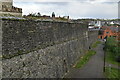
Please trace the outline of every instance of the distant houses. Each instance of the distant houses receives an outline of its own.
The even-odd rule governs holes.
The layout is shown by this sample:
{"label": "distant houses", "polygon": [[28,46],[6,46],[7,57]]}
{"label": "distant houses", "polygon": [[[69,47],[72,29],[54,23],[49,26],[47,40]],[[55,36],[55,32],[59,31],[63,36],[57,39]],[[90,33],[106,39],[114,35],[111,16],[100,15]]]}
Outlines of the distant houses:
{"label": "distant houses", "polygon": [[120,24],[119,20],[115,19],[117,20],[108,20],[100,21],[98,20],[94,21],[90,21],[88,25],[88,30],[91,31],[98,30],[99,33],[98,36],[99,39],[103,39],[103,40],[108,38],[109,37],[114,37],[118,40],[120,40],[120,29],[119,31]]}
{"label": "distant houses", "polygon": [[102,26],[102,25],[101,21],[91,21],[90,23],[89,21],[88,28],[90,31],[93,30],[99,30]]}
{"label": "distant houses", "polygon": [[88,29],[91,30],[100,30],[101,27],[106,26],[116,26],[120,25],[120,21],[116,20],[102,20],[104,21],[100,20],[102,21],[97,20],[95,21],[90,21],[88,25]]}
{"label": "distant houses", "polygon": [[101,39],[106,39],[108,37],[114,37],[119,40],[120,40],[120,35],[119,26],[102,26],[104,27],[100,27],[102,28],[100,29],[98,38]]}
{"label": "distant houses", "polygon": [[88,30],[90,31],[94,30],[98,30],[99,32],[98,38],[101,39],[107,39],[107,37],[114,37],[118,40],[120,40],[120,29],[119,31],[120,24],[119,20],[115,19],[117,20],[103,20],[99,21],[99,20],[94,21],[90,21],[88,25]]}

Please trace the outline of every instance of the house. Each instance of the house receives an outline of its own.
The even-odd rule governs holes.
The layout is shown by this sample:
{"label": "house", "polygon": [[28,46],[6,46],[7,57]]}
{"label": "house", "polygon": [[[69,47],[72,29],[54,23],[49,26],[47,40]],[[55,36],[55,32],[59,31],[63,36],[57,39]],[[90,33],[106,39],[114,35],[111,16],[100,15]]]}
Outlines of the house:
{"label": "house", "polygon": [[100,29],[98,38],[101,39],[106,39],[108,37],[115,37],[117,40],[119,38],[120,32],[118,29],[118,26],[102,26],[104,27],[100,27],[102,28]]}

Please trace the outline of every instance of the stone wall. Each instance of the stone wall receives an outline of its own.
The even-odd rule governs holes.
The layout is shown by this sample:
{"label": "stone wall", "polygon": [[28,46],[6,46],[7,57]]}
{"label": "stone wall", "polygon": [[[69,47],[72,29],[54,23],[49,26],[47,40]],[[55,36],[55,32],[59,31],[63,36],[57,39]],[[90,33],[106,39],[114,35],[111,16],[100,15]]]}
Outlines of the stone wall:
{"label": "stone wall", "polygon": [[1,10],[0,15],[1,16],[13,16],[18,17],[22,17],[22,13],[12,12],[2,12]]}
{"label": "stone wall", "polygon": [[13,6],[12,2],[2,2],[2,5],[4,5],[8,8],[12,8],[12,4]]}
{"label": "stone wall", "polygon": [[22,8],[18,8],[13,6],[13,0],[1,0],[0,3],[0,16],[13,16],[22,17]]}
{"label": "stone wall", "polygon": [[3,55],[6,59],[9,56],[13,56],[17,54],[23,54],[25,52],[29,52],[34,51],[34,50],[43,48],[57,44],[61,44],[61,43],[76,39],[81,38],[87,35],[86,33],[87,31],[87,25],[85,24],[74,23],[58,22],[49,22],[44,21],[40,22],[34,21],[12,21],[4,20],[2,24],[3,28]]}
{"label": "stone wall", "polygon": [[7,6],[5,7],[12,8],[13,2],[13,0],[0,0],[0,3],[2,3],[2,5],[6,5]]}
{"label": "stone wall", "polygon": [[70,68],[81,55],[88,49],[91,44],[97,40],[97,32],[93,31],[94,32],[88,32],[87,25],[88,24],[74,23],[61,22],[39,21],[30,21],[6,20],[2,20],[2,31],[3,33],[2,38],[3,36],[2,43],[2,52],[3,56],[2,65],[3,72],[2,77],[5,78],[61,78],[68,72]]}
{"label": "stone wall", "polygon": [[2,56],[1,58],[2,54],[2,20],[0,18],[0,80],[2,77]]}
{"label": "stone wall", "polygon": [[9,12],[13,13],[11,12],[18,13],[22,13],[22,8],[18,8],[13,6],[10,8],[9,8],[4,5],[2,5],[2,12]]}
{"label": "stone wall", "polygon": [[2,11],[2,2],[0,2],[0,11]]}
{"label": "stone wall", "polygon": [[0,12],[2,9],[2,5],[4,5],[8,8],[12,8],[13,2],[13,0],[0,0]]}

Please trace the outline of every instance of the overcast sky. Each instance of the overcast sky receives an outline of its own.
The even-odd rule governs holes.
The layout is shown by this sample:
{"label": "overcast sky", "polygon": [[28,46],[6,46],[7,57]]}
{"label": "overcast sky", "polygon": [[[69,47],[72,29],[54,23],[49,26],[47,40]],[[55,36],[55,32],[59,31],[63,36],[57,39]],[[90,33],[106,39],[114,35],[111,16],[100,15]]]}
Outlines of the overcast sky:
{"label": "overcast sky", "polygon": [[107,19],[114,18],[118,18],[118,4],[119,0],[13,0],[14,2],[14,6],[19,7],[23,9],[23,15],[26,15],[30,13],[39,12],[43,15],[50,15],[51,17],[52,12],[55,12],[56,16],[68,16],[69,14],[70,18],[76,18],[74,19],[83,18],[102,18]]}

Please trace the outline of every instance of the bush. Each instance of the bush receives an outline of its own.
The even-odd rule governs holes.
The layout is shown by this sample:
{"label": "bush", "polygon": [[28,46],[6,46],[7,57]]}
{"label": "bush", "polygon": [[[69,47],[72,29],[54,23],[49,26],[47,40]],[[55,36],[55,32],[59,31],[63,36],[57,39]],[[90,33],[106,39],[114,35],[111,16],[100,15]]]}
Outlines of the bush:
{"label": "bush", "polygon": [[120,46],[118,46],[118,43],[114,37],[111,37],[107,38],[107,40],[105,46],[105,51],[110,53],[107,55],[112,55],[112,56],[114,59],[115,60],[119,62],[120,60]]}
{"label": "bush", "polygon": [[110,78],[107,80],[111,79],[109,80],[119,80],[120,79],[119,72],[120,70],[115,68],[107,67],[105,69],[105,74],[107,78]]}

